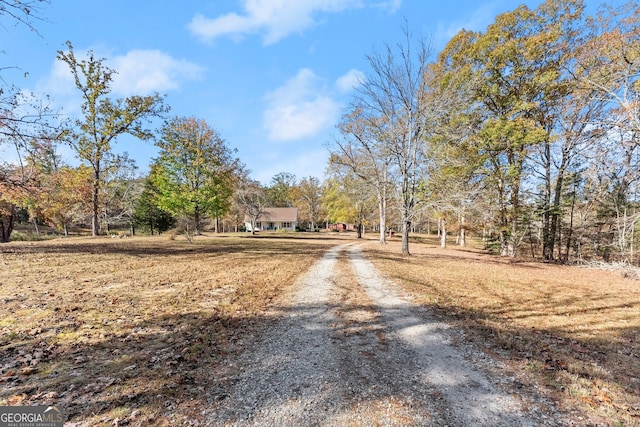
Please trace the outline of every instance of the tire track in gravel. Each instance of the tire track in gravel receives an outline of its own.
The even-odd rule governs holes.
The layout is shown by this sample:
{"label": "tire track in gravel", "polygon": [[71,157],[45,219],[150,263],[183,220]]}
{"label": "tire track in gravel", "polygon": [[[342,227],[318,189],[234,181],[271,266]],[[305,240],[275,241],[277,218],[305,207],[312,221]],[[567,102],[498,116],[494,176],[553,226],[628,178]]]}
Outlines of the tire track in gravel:
{"label": "tire track in gravel", "polygon": [[290,302],[274,308],[269,318],[278,319],[230,365],[227,373],[228,393],[206,413],[208,425],[263,426],[367,426],[371,425],[398,426],[501,426],[554,425],[539,418],[534,423],[525,415],[516,400],[496,387],[455,348],[449,342],[445,325],[432,319],[426,311],[403,298],[376,270],[356,246],[342,245],[331,249],[298,280],[295,294]]}
{"label": "tire track in gravel", "polygon": [[422,398],[432,393],[419,383],[417,373],[406,365],[406,359],[398,356],[402,350],[397,341],[388,339],[389,330],[376,306],[358,282],[353,272],[349,258],[345,255],[339,258],[335,269],[340,278],[331,293],[330,301],[337,321],[330,325],[333,331],[332,338],[336,365],[339,373],[342,402],[341,408],[330,418],[325,421],[327,425],[344,426],[361,425],[365,426],[382,425],[433,425],[435,407],[430,399]]}
{"label": "tire track in gravel", "polygon": [[340,246],[330,249],[297,283],[298,292],[290,303],[275,308],[271,316],[279,319],[274,327],[266,331],[256,344],[233,363],[230,381],[233,385],[228,397],[218,404],[208,418],[208,425],[273,426],[325,425],[326,414],[333,409],[332,401],[337,394],[336,385],[339,379],[327,348],[331,340],[330,324],[336,321],[327,302],[335,280],[334,267],[339,254],[344,249]]}
{"label": "tire track in gravel", "polygon": [[389,339],[402,343],[405,350],[398,353],[407,358],[406,362],[414,364],[413,370],[420,372],[420,382],[428,389],[436,389],[440,420],[437,424],[468,426],[526,426],[541,425],[552,420],[539,419],[535,422],[523,413],[521,406],[517,400],[491,383],[487,377],[473,367],[470,361],[458,350],[450,344],[450,339],[447,335],[447,325],[434,319],[422,308],[411,303],[401,296],[394,286],[380,275],[370,261],[365,258],[358,247],[351,247],[348,252],[357,280],[380,311],[383,322],[389,326]]}

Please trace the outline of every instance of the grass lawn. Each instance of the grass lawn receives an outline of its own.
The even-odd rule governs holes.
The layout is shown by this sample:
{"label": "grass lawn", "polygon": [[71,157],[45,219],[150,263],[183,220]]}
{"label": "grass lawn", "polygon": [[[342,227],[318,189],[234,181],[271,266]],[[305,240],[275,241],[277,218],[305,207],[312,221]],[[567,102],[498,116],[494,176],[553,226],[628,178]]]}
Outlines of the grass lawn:
{"label": "grass lawn", "polygon": [[[246,347],[250,337],[277,320],[266,315],[267,306],[286,297],[297,277],[331,246],[355,240],[352,233],[263,233],[254,239],[245,234],[199,237],[193,243],[161,237],[56,239],[38,242],[16,242],[0,245],[0,405],[61,404],[69,420],[84,425],[180,425],[195,417],[215,399],[223,399],[225,362]],[[444,319],[468,331],[466,335],[521,374],[525,385],[542,384],[543,389],[566,407],[609,424],[639,425],[640,417],[640,282],[619,272],[509,260],[495,257],[473,248],[438,248],[435,239],[417,237],[412,241],[410,257],[400,256],[397,236],[384,248],[372,240],[365,241],[365,252],[381,270],[415,296],[415,301],[430,307]]]}
{"label": "grass lawn", "polygon": [[337,243],[334,235],[324,239],[310,238],[311,233],[261,235],[254,239],[245,235],[196,238],[192,244],[181,240],[172,241],[165,237],[139,237],[123,239],[97,238],[73,238],[34,242],[14,242],[0,246],[0,405],[61,404],[69,421],[108,426],[126,422],[144,425],[180,425],[208,406],[221,378],[216,375],[225,359],[241,349],[245,335],[268,325],[273,319],[264,318],[264,311],[271,301],[285,294],[296,278],[330,247]]}

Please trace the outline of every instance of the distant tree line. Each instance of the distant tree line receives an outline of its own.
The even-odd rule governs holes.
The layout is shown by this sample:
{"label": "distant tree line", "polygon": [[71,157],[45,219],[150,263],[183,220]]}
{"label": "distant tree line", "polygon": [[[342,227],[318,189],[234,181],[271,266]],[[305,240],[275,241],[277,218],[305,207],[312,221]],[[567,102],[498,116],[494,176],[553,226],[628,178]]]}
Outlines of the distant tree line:
{"label": "distant tree line", "polygon": [[[414,38],[405,25],[403,42],[377,49],[367,56],[369,68],[337,126],[336,138],[326,144],[331,156],[324,181],[314,177],[299,178],[287,172],[278,173],[266,186],[255,181],[230,146],[209,123],[197,117],[171,117],[163,96],[157,94],[114,99],[110,92],[112,71],[90,51],[85,58],[76,58],[71,42],[57,57],[69,68],[82,99],[80,119],[63,122],[45,99],[30,98],[17,88],[0,88],[0,143],[15,150],[18,161],[0,163],[0,242],[8,241],[17,220],[53,226],[66,235],[73,226],[86,226],[95,236],[122,227],[153,233],[176,229],[191,237],[205,231],[242,231],[247,218],[257,218],[264,207],[298,207],[301,230],[315,230],[324,223],[348,222],[359,234],[374,229],[384,244],[392,230],[402,235],[402,253],[410,253],[410,232],[439,233],[443,247],[449,236],[464,246],[469,232],[483,239],[487,248],[505,256],[526,256],[560,262],[593,259],[638,261],[640,167],[640,6],[633,0],[620,7],[603,6],[593,15],[587,15],[582,0],[547,0],[533,10],[524,5],[498,16],[483,32],[460,30],[436,56],[427,41]],[[160,151],[143,177],[127,154],[115,155],[112,144],[123,134],[154,142]],[[33,28],[36,1],[0,2],[0,14]],[[64,163],[55,149],[60,143],[71,147],[82,164],[74,168]]]}

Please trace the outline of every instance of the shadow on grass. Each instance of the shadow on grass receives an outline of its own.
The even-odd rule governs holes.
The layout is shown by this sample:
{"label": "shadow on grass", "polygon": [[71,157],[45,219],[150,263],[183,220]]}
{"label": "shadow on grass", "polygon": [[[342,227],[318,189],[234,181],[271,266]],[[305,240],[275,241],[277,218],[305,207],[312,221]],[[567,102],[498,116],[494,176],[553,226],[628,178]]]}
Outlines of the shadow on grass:
{"label": "shadow on grass", "polygon": [[[291,332],[283,341],[289,352],[277,367],[295,373],[297,364],[304,366],[306,352],[323,351],[322,347],[304,346],[307,341],[330,340],[339,350],[339,357],[326,353],[330,370],[322,384],[302,383],[292,374],[288,383],[276,384],[280,396],[277,402],[256,395],[246,410],[233,391],[248,378],[259,377],[266,384],[281,377],[267,365],[256,365],[244,371],[230,365],[256,342],[253,337],[265,339],[276,324],[293,316],[312,324],[319,314],[338,311],[348,318],[350,311],[371,310],[370,305],[299,305],[281,309],[279,316],[248,315],[186,310],[180,314],[110,319],[100,327],[86,328],[76,319],[81,306],[57,312],[47,329],[12,334],[10,327],[0,329],[0,400],[16,404],[62,404],[71,422],[90,421],[91,425],[112,425],[116,422],[145,425],[181,425],[191,418],[206,423],[212,413],[202,414],[203,409],[212,410],[219,407],[228,419],[245,417],[289,400],[312,396],[309,411],[322,415],[332,403],[332,393],[342,391],[335,384],[353,384],[352,390],[364,390],[346,398],[350,402],[406,397],[408,384],[419,374],[415,366],[402,365],[388,357],[388,348],[402,345],[393,339],[379,339],[387,327],[377,319],[344,326],[338,323],[322,323],[320,327]],[[637,382],[629,381],[640,377],[637,361],[639,332],[636,328],[615,327],[598,339],[578,338],[563,330],[517,327],[505,319],[512,309],[505,300],[477,311],[444,301],[430,306],[442,318],[466,329],[477,343],[503,352],[514,361],[526,361],[548,379],[547,383],[565,393],[566,374],[587,382],[609,383],[624,390],[630,400],[622,402],[626,409],[612,409],[614,418],[639,417],[631,399],[640,395]],[[284,242],[274,250],[273,239],[248,239],[247,245],[235,242],[229,245],[175,243],[181,248],[212,254],[219,252],[274,251],[278,253],[318,253],[319,245]],[[555,301],[543,293],[526,301],[527,305],[537,310],[562,312],[569,301]],[[355,333],[361,329],[363,342],[376,342],[374,350],[352,346],[345,336]],[[424,391],[426,412],[432,411],[429,401],[439,400],[438,392],[427,387]],[[145,244],[151,254],[176,255],[176,249],[159,248]],[[140,248],[126,247],[131,239],[123,249],[118,245],[108,250],[139,256]],[[607,406],[589,393],[590,404]],[[69,333],[75,337],[60,344],[60,336]],[[113,329],[109,322],[121,322]],[[79,251],[72,247],[64,250]]]}
{"label": "shadow on grass", "polygon": [[[46,331],[9,339],[2,337],[0,356],[3,361],[19,361],[19,365],[3,369],[0,399],[15,404],[41,405],[56,404],[63,406],[68,421],[80,425],[180,425],[196,421],[203,425],[225,421],[247,421],[262,411],[274,411],[294,400],[307,401],[306,414],[300,422],[322,424],[327,415],[350,411],[360,405],[399,402],[393,417],[403,417],[403,411],[419,411],[447,420],[450,410],[444,405],[433,403],[442,399],[442,393],[427,382],[416,382],[423,374],[424,364],[397,360],[397,352],[411,352],[394,334],[388,334],[389,322],[409,329],[428,320],[391,310],[391,319],[374,318],[364,321],[340,321],[357,317],[357,312],[372,310],[370,305],[299,304],[280,308],[275,316],[224,316],[200,312],[156,316],[140,320],[124,319],[123,332],[112,335],[109,325],[66,344],[55,344],[53,336]],[[483,388],[460,381],[452,371],[448,390],[460,388],[460,393],[475,393],[478,402],[494,399]],[[72,313],[66,313],[55,319],[55,329],[81,330]],[[28,362],[26,355],[34,355],[41,350],[42,354],[32,373],[21,373]],[[380,414],[364,411],[364,422],[374,424]],[[258,361],[249,365],[245,352],[256,352]],[[519,419],[519,414],[504,414],[511,419]],[[329,352],[321,343],[332,342]],[[423,397],[415,400],[416,393]]]}
{"label": "shadow on grass", "polygon": [[342,241],[325,238],[290,237],[286,235],[273,234],[266,236],[232,236],[198,237],[191,243],[185,240],[170,241],[166,236],[145,237],[141,238],[111,239],[103,237],[75,239],[57,239],[45,242],[37,242],[33,244],[26,244],[19,242],[9,245],[0,245],[0,253],[18,254],[22,253],[99,254],[122,254],[132,256],[168,256],[190,254],[226,254],[258,252],[262,253],[307,255],[333,246]]}
{"label": "shadow on grass", "polygon": [[[556,298],[549,292],[540,292],[534,296],[513,301],[507,298],[493,303],[485,302],[481,308],[472,308],[444,295],[437,289],[438,285],[402,277],[395,277],[399,282],[403,280],[410,284],[411,292],[427,292],[433,296],[438,296],[428,307],[439,318],[458,327],[467,332],[466,337],[481,347],[530,370],[556,395],[597,410],[603,421],[634,425],[640,421],[640,365],[638,359],[640,352],[640,328],[625,326],[623,318],[618,324],[612,324],[606,314],[620,310],[627,310],[631,313],[640,313],[640,302],[612,302],[609,295],[592,295],[579,301],[585,307],[576,307],[576,297]],[[563,327],[549,327],[535,326],[549,321],[549,317],[574,318],[584,316],[590,320],[563,321]],[[528,327],[514,324],[520,321],[532,326]],[[629,320],[633,320],[633,314],[628,314]],[[603,326],[603,322],[610,322],[608,326]],[[519,264],[511,268],[521,268]]]}
{"label": "shadow on grass", "polygon": [[[427,253],[411,254],[409,256],[369,247],[367,251],[375,253],[375,257],[381,259],[409,265],[413,263],[417,260],[429,262],[433,262],[459,260],[470,263],[477,264],[506,265],[517,268],[527,270],[539,270],[545,267],[535,264],[537,263],[502,257],[484,252],[480,252],[476,250],[465,250],[457,248],[446,254],[438,253]],[[472,254],[472,257],[464,254]]]}
{"label": "shadow on grass", "polygon": [[[32,336],[3,337],[0,346],[0,359],[6,363],[0,373],[1,383],[0,400],[7,400],[10,404],[33,405],[57,404],[63,406],[68,422],[88,422],[92,425],[112,425],[119,416],[119,422],[140,423],[144,425],[180,425],[187,418],[202,418],[201,411],[232,395],[233,384],[250,374],[268,378],[269,372],[258,373],[250,371],[228,372],[228,367],[252,341],[252,336],[270,328],[282,318],[260,317],[222,317],[194,312],[179,315],[161,316],[141,321],[127,321],[125,333],[114,335],[109,332],[109,325],[105,324],[102,332],[97,332],[102,338],[81,337],[78,341],[63,345],[55,344],[51,331],[76,330],[81,326],[73,321],[73,316],[61,316],[50,331],[39,331]],[[318,307],[306,306],[288,309],[283,316],[306,317]],[[227,409],[229,418],[235,417],[232,403]],[[282,399],[295,398],[297,394],[291,391],[291,395],[283,395]],[[325,334],[329,330],[311,332]],[[341,330],[331,332],[340,336]],[[239,412],[242,406],[235,402]],[[84,342],[83,338],[93,341]]]}
{"label": "shadow on grass", "polygon": [[15,405],[57,404],[63,407],[68,421],[76,422],[90,420],[89,425],[113,425],[116,418],[146,425],[181,425],[183,420],[175,417],[192,417],[194,408],[205,409],[219,396],[224,394],[225,387],[216,373],[240,351],[239,342],[246,340],[257,322],[261,328],[269,326],[276,319],[260,318],[225,317],[199,312],[176,315],[165,315],[138,321],[128,319],[124,325],[119,325],[125,332],[111,333],[109,324],[105,322],[101,330],[83,333],[75,341],[63,344],[57,343],[54,332],[77,332],[82,326],[73,320],[73,316],[60,316],[51,331],[39,331],[31,336],[2,336],[0,340],[0,358],[5,364],[0,373],[1,384],[0,399]]}
{"label": "shadow on grass", "polygon": [[[391,357],[390,347],[403,347],[388,333],[388,325],[379,319],[346,323],[321,321],[320,326],[301,330],[284,330],[285,337],[269,336],[275,324],[295,317],[303,324],[317,324],[319,318],[329,311],[350,318],[350,314],[373,309],[368,305],[317,305],[282,307],[277,316],[227,317],[209,313],[195,312],[124,321],[123,332],[112,334],[108,323],[102,330],[63,345],[54,343],[53,332],[80,330],[81,326],[75,322],[73,312],[57,316],[53,329],[12,337],[2,336],[0,359],[4,361],[0,399],[16,404],[58,404],[63,406],[70,422],[90,421],[90,425],[112,425],[116,420],[143,425],[178,425],[189,419],[199,419],[204,426],[215,407],[219,417],[241,420],[294,399],[312,401],[310,413],[325,414],[334,404],[333,393],[356,389],[355,395],[344,396],[349,404],[366,401],[377,402],[391,397],[401,402],[413,385],[410,380],[419,376],[418,365],[407,366]],[[569,374],[590,383],[615,384],[631,396],[639,396],[640,390],[628,380],[640,376],[637,366],[615,366],[609,355],[610,349],[637,342],[638,331],[633,328],[616,328],[616,334],[604,343],[578,338],[559,330],[518,328],[498,321],[503,310],[465,311],[455,306],[440,304],[430,307],[439,317],[463,327],[471,339],[514,360],[525,360],[563,393],[566,380],[558,377]],[[231,366],[246,351],[256,350],[254,345],[265,340],[282,342],[281,355],[275,366],[266,362],[247,367]],[[308,343],[332,342],[339,355],[325,353],[326,366],[304,365],[319,358],[312,353],[327,351]],[[422,385],[425,402],[413,402],[427,412],[435,410],[429,402],[440,399],[438,390]],[[278,391],[265,396],[254,391],[241,398],[248,379],[257,383],[256,387]],[[300,369],[317,370],[318,384],[295,376]],[[619,402],[631,418],[640,415],[630,402]],[[413,318],[394,320],[409,329],[416,324]],[[347,337],[356,336],[363,344],[361,348]],[[608,405],[587,395],[593,405]],[[29,357],[40,357],[40,361],[32,366]],[[291,376],[282,375],[281,370],[291,370]],[[284,383],[272,383],[284,377],[289,379]],[[279,358],[273,352],[263,358]],[[31,366],[35,371],[26,373]]]}
{"label": "shadow on grass", "polygon": [[586,337],[577,331],[564,328],[522,328],[483,312],[461,310],[457,307],[438,304],[435,308],[442,318],[468,331],[468,337],[480,347],[499,353],[503,357],[528,370],[555,394],[575,404],[597,410],[603,421],[634,425],[640,420],[640,408],[637,403],[640,392],[640,372],[637,355],[640,332],[637,328],[622,326],[601,328],[599,336]]}

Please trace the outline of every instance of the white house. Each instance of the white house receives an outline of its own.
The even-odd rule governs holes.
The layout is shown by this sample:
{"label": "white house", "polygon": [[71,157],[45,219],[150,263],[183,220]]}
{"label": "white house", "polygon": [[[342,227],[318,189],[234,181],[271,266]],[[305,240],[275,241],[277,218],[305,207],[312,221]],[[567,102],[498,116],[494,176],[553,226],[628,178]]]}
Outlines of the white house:
{"label": "white house", "polygon": [[[298,208],[265,208],[263,213],[257,218],[255,231],[283,230],[294,231],[298,224]],[[247,231],[252,231],[251,219],[245,216],[245,226]]]}

